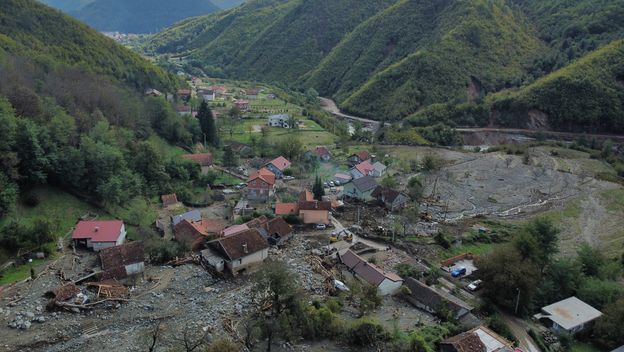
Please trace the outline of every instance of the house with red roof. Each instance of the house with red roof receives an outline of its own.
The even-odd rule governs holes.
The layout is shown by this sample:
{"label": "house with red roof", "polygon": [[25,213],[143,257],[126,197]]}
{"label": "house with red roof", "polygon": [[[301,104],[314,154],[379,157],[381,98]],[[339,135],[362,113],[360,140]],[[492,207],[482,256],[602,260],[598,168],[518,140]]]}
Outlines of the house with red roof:
{"label": "house with red roof", "polygon": [[275,174],[266,168],[262,168],[249,176],[247,183],[247,199],[253,201],[266,201],[273,195],[275,182],[276,177]]}
{"label": "house with red roof", "polygon": [[72,234],[72,239],[77,246],[82,246],[95,251],[99,251],[103,249],[123,244],[126,236],[126,231],[123,221],[119,220],[98,220],[94,221],[79,221]]}
{"label": "house with red roof", "polygon": [[191,221],[187,219],[184,219],[174,226],[174,239],[192,250],[197,250],[202,247],[203,242],[211,236],[217,236],[222,233],[226,226],[225,221],[218,219],[201,219],[197,221]]}
{"label": "house with red roof", "polygon": [[321,201],[315,200],[313,194],[306,190],[299,194],[298,202],[294,203],[277,203],[275,206],[275,214],[278,216],[298,215],[304,224],[329,224],[330,222],[329,216],[332,206],[331,202],[327,201]]}
{"label": "house with red roof", "polygon": [[376,287],[381,295],[387,295],[395,293],[403,285],[403,279],[395,273],[391,272],[385,271],[373,264],[368,262],[350,250],[347,250],[344,254],[339,255],[340,261],[357,277]]}
{"label": "house with red roof", "polygon": [[318,146],[312,150],[311,149],[311,153],[317,157],[321,162],[327,162],[331,160],[331,154],[328,148],[323,146]]}
{"label": "house with red roof", "polygon": [[185,154],[181,156],[183,158],[194,162],[200,165],[203,174],[207,173],[212,166],[213,164],[213,158],[212,154],[208,153],[200,153],[196,154]]}
{"label": "house with red roof", "polygon": [[372,163],[368,160],[365,161],[360,163],[356,165],[351,169],[349,171],[354,180],[357,179],[362,178],[362,177],[371,175],[372,176],[373,171],[374,173],[375,168]]}
{"label": "house with red roof", "polygon": [[241,111],[248,111],[249,109],[249,101],[245,100],[236,100],[233,105]]}
{"label": "house with red roof", "polygon": [[347,159],[350,165],[355,165],[363,162],[372,158],[372,155],[367,151],[363,150],[355,153],[349,156]]}
{"label": "house with red roof", "polygon": [[281,179],[284,175],[284,171],[290,167],[291,164],[292,163],[282,156],[280,156],[268,162],[265,166],[268,170],[275,174],[276,178]]}

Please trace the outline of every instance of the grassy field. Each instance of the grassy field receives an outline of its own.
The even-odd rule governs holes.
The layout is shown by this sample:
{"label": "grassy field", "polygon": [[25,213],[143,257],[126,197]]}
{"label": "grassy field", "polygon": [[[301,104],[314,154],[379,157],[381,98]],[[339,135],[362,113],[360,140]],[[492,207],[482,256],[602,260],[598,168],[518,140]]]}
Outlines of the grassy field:
{"label": "grassy field", "polygon": [[188,152],[180,147],[174,146],[168,143],[158,136],[153,134],[148,140],[158,151],[165,159],[167,159],[187,153]]}
{"label": "grassy field", "polygon": [[573,352],[600,352],[601,350],[594,346],[590,344],[578,342],[575,342],[572,346],[570,351]]}
{"label": "grassy field", "polygon": [[[286,138],[298,138],[306,148],[318,145],[333,145],[336,141],[336,136],[326,131],[314,121],[307,119],[302,119],[303,127],[295,130],[272,127],[268,127],[268,132],[267,137],[270,143],[276,143]],[[259,139],[261,135],[260,129],[267,124],[265,119],[246,119],[234,126],[231,136],[227,128],[222,129],[221,134],[221,138],[225,140],[232,140],[244,143],[249,143],[252,135]]]}
{"label": "grassy field", "polygon": [[8,284],[28,278],[30,275],[30,267],[34,268],[36,272],[38,266],[47,263],[48,259],[35,259],[32,263],[21,265],[17,267],[9,269],[2,273],[2,275],[0,278],[0,285]]}

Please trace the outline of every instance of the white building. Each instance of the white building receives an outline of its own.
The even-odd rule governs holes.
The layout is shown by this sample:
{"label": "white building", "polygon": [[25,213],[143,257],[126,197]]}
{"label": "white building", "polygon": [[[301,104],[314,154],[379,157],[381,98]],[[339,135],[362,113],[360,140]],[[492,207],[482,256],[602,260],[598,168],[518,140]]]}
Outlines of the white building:
{"label": "white building", "polygon": [[595,320],[602,316],[601,312],[577,298],[573,296],[542,308],[540,312],[533,317],[543,323],[551,329],[556,332],[564,331],[571,334],[575,334],[590,328]]}
{"label": "white building", "polygon": [[101,220],[99,221],[81,221],[77,224],[75,229],[72,234],[72,239],[77,245],[81,245],[87,248],[95,251],[123,244],[126,236],[126,231],[123,221],[119,220]]}
{"label": "white building", "polygon": [[290,126],[292,119],[290,115],[288,114],[280,114],[276,115],[272,115],[268,117],[267,124],[272,127],[287,128],[291,128],[294,126]]}
{"label": "white building", "polygon": [[205,251],[206,258],[203,258],[204,252],[202,252],[202,257],[205,263],[212,266],[212,269],[221,272],[226,269],[231,273],[235,275],[250,266],[261,263],[268,257],[268,251],[269,245],[266,239],[260,233],[257,229],[249,229],[209,242],[208,244],[211,250]]}

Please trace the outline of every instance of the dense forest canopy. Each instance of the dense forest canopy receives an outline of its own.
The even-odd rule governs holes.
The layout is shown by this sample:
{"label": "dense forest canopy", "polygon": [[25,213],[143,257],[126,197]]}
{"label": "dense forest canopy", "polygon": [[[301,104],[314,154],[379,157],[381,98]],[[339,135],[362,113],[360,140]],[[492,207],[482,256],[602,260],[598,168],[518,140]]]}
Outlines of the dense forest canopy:
{"label": "dense forest canopy", "polygon": [[[333,97],[341,107],[351,113],[382,120],[407,120],[413,125],[429,125],[441,122],[453,125],[474,126],[492,123],[525,126],[529,124],[528,111],[492,110],[484,97],[504,90],[525,87],[558,70],[558,75],[567,75],[569,66],[624,36],[624,0],[518,0],[436,1],[414,0],[362,1],[349,5],[349,1],[256,0],[217,14],[185,20],[154,36],[143,48],[150,53],[188,53],[188,65],[215,76],[280,82],[304,90],[314,87],[321,95]],[[604,131],[621,123],[607,124],[586,119],[565,122],[559,117],[567,113],[565,109],[542,111],[538,105],[528,108],[545,115],[550,128],[561,130],[582,129]],[[584,111],[591,101],[583,100],[577,114],[609,120],[620,113],[621,94],[612,91],[601,102],[615,107],[613,111]],[[616,61],[608,61],[607,71],[616,74],[600,84],[615,88],[610,82],[619,81]],[[556,99],[563,102],[566,98],[560,93]]]}

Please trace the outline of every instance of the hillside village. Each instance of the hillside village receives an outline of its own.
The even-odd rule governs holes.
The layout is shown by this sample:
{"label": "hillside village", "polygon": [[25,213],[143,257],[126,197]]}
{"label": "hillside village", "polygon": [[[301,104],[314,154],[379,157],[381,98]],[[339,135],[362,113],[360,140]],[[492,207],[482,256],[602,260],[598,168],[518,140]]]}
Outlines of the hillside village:
{"label": "hillside village", "polygon": [[[526,164],[512,157],[503,160],[496,154],[414,148],[399,158],[373,144],[338,149],[335,143],[318,145],[307,137],[291,160],[275,150],[262,154],[246,140],[250,134],[269,135],[283,129],[292,140],[305,136],[306,125],[314,123],[267,89],[238,89],[221,85],[205,86],[195,77],[188,88],[178,90],[178,113],[198,116],[193,104],[208,103],[223,139],[223,151],[207,149],[200,153],[178,154],[179,158],[196,165],[202,175],[218,173],[222,182],[208,184],[201,197],[181,198],[175,193],[161,194],[157,218],[151,226],[159,232],[162,241],[177,244],[180,249],[173,258],[146,248],[145,240],[129,235],[123,220],[80,219],[68,237],[60,239],[55,259],[24,282],[2,288],[2,316],[10,343],[3,348],[61,350],[88,347],[111,339],[128,351],[149,335],[173,349],[181,340],[156,336],[159,326],[185,325],[185,338],[202,344],[223,336],[252,350],[262,344],[248,335],[244,327],[255,309],[253,298],[254,276],[282,262],[297,286],[316,302],[340,302],[340,309],[331,308],[337,319],[360,321],[364,316],[376,319],[386,331],[429,331],[437,337],[430,342],[443,351],[529,351],[562,350],[561,334],[584,336],[604,313],[573,295],[528,313],[533,318],[519,321],[507,312],[487,309],[484,275],[480,275],[480,239],[472,245],[461,245],[468,237],[489,239],[481,243],[502,242],[518,225],[497,221],[506,217],[521,219],[562,204],[545,201],[530,205],[531,191],[507,200],[494,189],[485,201],[471,197],[474,211],[466,211],[461,203],[464,196],[451,189],[459,186],[449,175],[455,165],[464,164],[462,177],[471,177],[474,162],[495,164],[493,178],[510,177],[511,182],[523,182],[521,175],[542,159],[539,147],[531,153],[536,160]],[[564,177],[570,187],[583,187],[588,193],[614,189],[614,185],[596,180],[588,184],[573,173],[567,175],[558,170],[542,171],[554,180]],[[224,119],[237,119],[236,125],[254,123],[250,130],[230,133]],[[309,350],[306,342],[291,341],[280,350]],[[561,198],[571,189],[551,189],[549,195]],[[516,312],[523,308],[519,290],[514,304]],[[145,95],[161,95],[152,89]],[[337,348],[320,345],[314,349]]]}
{"label": "hillside village", "polygon": [[596,0],[451,1],[355,0],[318,1],[278,0],[196,0],[182,5],[167,1],[107,1],[0,0],[0,315],[0,351],[66,351],[233,352],[237,351],[542,352],[624,352],[624,122],[622,14],[624,2]]}

